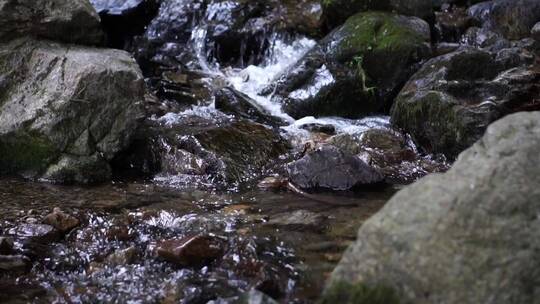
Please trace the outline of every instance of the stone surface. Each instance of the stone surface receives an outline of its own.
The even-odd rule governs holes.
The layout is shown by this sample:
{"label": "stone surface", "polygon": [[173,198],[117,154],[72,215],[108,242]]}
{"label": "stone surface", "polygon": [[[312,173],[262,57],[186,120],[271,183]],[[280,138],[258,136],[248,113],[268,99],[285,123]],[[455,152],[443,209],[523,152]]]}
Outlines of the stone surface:
{"label": "stone surface", "polygon": [[157,255],[165,260],[180,266],[188,267],[206,265],[223,255],[224,249],[224,244],[222,240],[216,237],[210,236],[196,236],[180,239],[175,239],[162,241],[157,244]]}
{"label": "stone surface", "polygon": [[538,42],[540,42],[540,22],[537,22],[533,28],[532,27],[531,33],[532,37]]}
{"label": "stone surface", "polygon": [[100,26],[100,18],[89,2],[85,0],[2,0],[0,3],[0,41],[4,41],[15,38],[29,35],[34,36],[71,43],[88,44],[93,45],[100,44],[103,40],[104,36]]}
{"label": "stone surface", "polygon": [[540,19],[540,2],[536,0],[493,0],[479,3],[469,8],[468,11],[469,15],[481,23],[483,27],[498,33],[511,40],[516,40],[525,38],[530,36],[530,30]]}
{"label": "stone surface", "polygon": [[274,166],[276,160],[289,150],[289,145],[276,131],[266,126],[243,119],[237,120],[218,112],[194,113],[184,115],[168,114],[158,121],[147,121],[148,125],[139,131],[131,148],[127,151],[127,155],[120,157],[120,162],[116,165],[122,170],[135,169],[135,174],[158,174],[177,177],[177,186],[200,187],[207,185],[219,187],[234,185],[256,179],[268,168]]}
{"label": "stone surface", "polygon": [[324,223],[326,219],[325,216],[306,210],[297,210],[290,213],[283,214],[279,214],[271,218],[265,225],[280,227],[285,229],[301,231],[304,230],[317,231],[321,231],[325,229]]}
{"label": "stone surface", "polygon": [[290,181],[295,185],[301,188],[307,189],[349,190],[361,186],[371,185],[381,182],[384,177],[381,173],[367,164],[359,158],[330,145],[325,145],[313,151],[297,161],[290,163],[287,168]]}
{"label": "stone surface", "polygon": [[453,159],[462,151],[470,146],[481,137],[486,127],[492,122],[512,112],[540,109],[540,103],[538,99],[540,72],[535,54],[525,48],[515,47],[504,48],[498,51],[481,50],[465,47],[451,53],[431,59],[409,80],[396,99],[391,115],[391,120],[394,125],[411,134],[415,142],[428,152],[443,153]]}
{"label": "stone surface", "polygon": [[417,68],[415,64],[430,54],[430,34],[429,25],[422,19],[378,12],[359,13],[348,19],[346,23],[321,40],[318,44],[276,81],[263,90],[264,94],[272,95],[273,101],[283,103],[283,110],[296,119],[308,116],[339,116],[355,118],[384,109],[389,106],[400,87]]}
{"label": "stone surface", "polygon": [[18,238],[28,239],[33,242],[40,243],[47,243],[54,242],[60,239],[60,235],[59,231],[52,226],[44,224],[20,224],[10,230],[10,234]]}
{"label": "stone surface", "polygon": [[514,114],[497,121],[488,128],[483,138],[471,148],[461,154],[451,170],[446,173],[431,175],[397,193],[382,210],[366,222],[358,232],[358,239],[347,251],[332,276],[331,284],[344,283],[372,288],[383,285],[395,291],[404,302],[417,303],[537,303],[540,283],[540,245],[539,241],[540,223],[537,216],[540,211],[540,164],[537,160],[540,152],[540,112]]}
{"label": "stone surface", "polygon": [[12,238],[8,237],[0,237],[0,255],[6,255],[13,254],[14,252],[14,242]]}
{"label": "stone surface", "polygon": [[31,261],[27,257],[20,255],[0,255],[0,273],[4,272],[12,274],[14,273],[28,271],[31,265]]}
{"label": "stone surface", "polygon": [[63,233],[67,233],[68,232],[79,225],[80,221],[76,218],[68,214],[63,212],[60,208],[54,208],[53,212],[49,214],[43,219],[43,223],[52,226],[58,230]]}
{"label": "stone surface", "polygon": [[141,105],[145,90],[141,71],[130,55],[122,51],[90,48],[29,39],[19,39],[0,45],[0,147],[0,174],[21,174],[28,177],[43,177],[54,182],[73,182],[86,183],[102,181],[110,177],[110,169],[108,163],[116,154],[127,146],[142,114]]}

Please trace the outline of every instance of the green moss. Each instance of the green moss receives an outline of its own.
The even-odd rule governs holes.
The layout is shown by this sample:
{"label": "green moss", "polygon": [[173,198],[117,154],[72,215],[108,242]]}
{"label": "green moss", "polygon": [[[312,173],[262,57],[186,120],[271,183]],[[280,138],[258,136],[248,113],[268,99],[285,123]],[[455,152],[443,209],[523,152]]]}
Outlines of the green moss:
{"label": "green moss", "polygon": [[[382,51],[386,52],[393,51],[411,51],[417,49],[418,45],[424,42],[425,38],[409,26],[404,25],[400,18],[393,14],[380,12],[366,12],[357,14],[348,19],[342,28],[343,40],[340,44],[340,51],[341,55],[347,57],[351,54],[359,55],[368,52],[373,52]],[[409,54],[401,54],[401,56],[406,56]]]}
{"label": "green moss", "polygon": [[453,157],[471,144],[468,138],[471,132],[465,122],[463,116],[459,112],[459,106],[452,102],[451,98],[443,93],[435,91],[430,91],[420,96],[414,98],[414,101],[408,102],[404,99],[398,99],[392,111],[392,123],[399,127],[404,129],[412,135],[415,141],[430,152],[443,153],[448,156]]}
{"label": "green moss", "polygon": [[395,304],[400,304],[400,298],[392,288],[383,285],[373,286],[369,286],[360,283],[356,284],[341,281],[333,284],[326,290],[319,304]]}
{"label": "green moss", "polygon": [[9,174],[25,172],[30,172],[36,174],[42,172],[51,162],[57,156],[57,152],[53,145],[46,139],[41,136],[24,132],[12,133],[0,137],[0,172],[4,174]]}

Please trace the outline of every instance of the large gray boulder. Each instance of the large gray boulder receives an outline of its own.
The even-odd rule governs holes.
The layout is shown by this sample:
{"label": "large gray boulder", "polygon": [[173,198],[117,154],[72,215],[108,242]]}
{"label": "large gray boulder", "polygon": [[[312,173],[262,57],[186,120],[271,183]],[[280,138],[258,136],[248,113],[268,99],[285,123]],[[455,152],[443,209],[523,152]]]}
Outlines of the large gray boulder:
{"label": "large gray boulder", "polygon": [[107,179],[110,174],[109,161],[120,151],[126,147],[142,113],[140,108],[145,92],[142,74],[134,59],[125,51],[89,48],[30,39],[17,39],[0,46],[0,174],[21,174],[31,177],[42,177],[57,182],[93,182]]}
{"label": "large gray boulder", "polygon": [[[405,303],[540,303],[540,207],[540,112],[513,114],[492,124],[482,139],[471,148],[462,153],[452,169],[444,174],[433,174],[398,192],[383,209],[364,224],[359,231],[357,241],[349,248],[333,273],[327,295],[345,297],[351,294],[379,294],[381,290],[391,291]],[[344,285],[350,286],[349,291],[339,295],[332,290],[337,287],[342,291]],[[364,303],[349,301],[339,303]]]}
{"label": "large gray boulder", "polygon": [[104,36],[100,24],[100,18],[88,0],[0,0],[0,41],[11,39],[28,35],[71,43],[88,44],[92,45],[99,44],[103,41]]}

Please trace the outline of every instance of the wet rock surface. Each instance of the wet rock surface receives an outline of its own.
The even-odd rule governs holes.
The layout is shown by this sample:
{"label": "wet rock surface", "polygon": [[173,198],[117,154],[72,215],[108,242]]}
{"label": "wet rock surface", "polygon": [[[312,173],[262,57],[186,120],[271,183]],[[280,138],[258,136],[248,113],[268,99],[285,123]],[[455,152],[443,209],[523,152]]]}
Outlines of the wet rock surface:
{"label": "wet rock surface", "polygon": [[483,28],[493,31],[502,35],[507,39],[512,40],[519,40],[530,36],[530,30],[540,18],[540,2],[533,0],[493,0],[484,2],[474,5],[468,9],[468,14],[482,24]]}
{"label": "wet rock surface", "polygon": [[301,118],[305,116],[338,116],[356,118],[380,111],[390,104],[399,87],[415,70],[415,64],[430,55],[430,50],[428,46],[430,39],[429,25],[421,19],[379,12],[359,13],[348,19],[346,23],[323,39],[288,71],[263,91],[274,94],[273,100],[282,103],[285,112],[295,118]]}
{"label": "wet rock surface", "polygon": [[505,48],[499,51],[492,51],[469,48],[462,48],[456,51],[430,60],[408,82],[398,96],[392,110],[392,123],[408,132],[418,144],[429,152],[442,153],[453,158],[480,138],[490,123],[510,113],[520,111],[532,111],[540,109],[538,98],[540,89],[538,85],[539,73],[535,52],[517,46]]}
{"label": "wet rock surface", "polygon": [[389,288],[400,298],[416,303],[474,303],[490,301],[497,302],[530,303],[535,301],[538,275],[538,240],[536,236],[540,228],[536,217],[530,215],[538,213],[540,193],[537,186],[540,168],[536,160],[540,146],[539,112],[513,114],[498,121],[491,125],[482,139],[471,148],[462,153],[452,168],[445,174],[431,175],[397,193],[380,212],[365,223],[359,231],[356,243],[348,249],[332,276],[333,284],[348,283],[350,292],[364,286],[369,290],[380,290],[381,286]]}
{"label": "wet rock surface", "polygon": [[100,18],[87,0],[45,0],[41,1],[19,0],[6,0],[0,3],[0,40],[4,41],[25,36],[35,36],[47,39],[58,40],[69,43],[76,43],[92,45],[97,45],[103,42],[104,36],[100,26]]}
{"label": "wet rock surface", "polygon": [[384,177],[380,172],[368,165],[359,158],[330,145],[325,145],[309,153],[301,159],[288,165],[288,173],[290,181],[301,188],[306,189],[350,190],[362,186],[372,185],[383,181]]}
{"label": "wet rock surface", "polygon": [[110,178],[109,161],[121,150],[126,147],[142,113],[140,106],[145,90],[141,72],[130,55],[122,51],[90,48],[29,39],[19,39],[0,45],[1,66],[3,94],[0,98],[0,169],[3,174],[16,174],[58,182],[68,183],[72,182],[87,183],[102,181]]}
{"label": "wet rock surface", "polygon": [[158,256],[168,261],[180,266],[202,266],[209,263],[221,257],[224,251],[224,241],[215,237],[203,235],[204,236],[196,236],[179,239],[166,240],[158,243],[156,249]]}

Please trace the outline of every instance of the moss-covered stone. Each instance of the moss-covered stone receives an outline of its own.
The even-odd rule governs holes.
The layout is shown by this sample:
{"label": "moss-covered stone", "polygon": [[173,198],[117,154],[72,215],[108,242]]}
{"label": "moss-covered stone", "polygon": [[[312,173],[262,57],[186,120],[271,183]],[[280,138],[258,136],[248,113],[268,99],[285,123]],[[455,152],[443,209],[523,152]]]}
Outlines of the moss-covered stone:
{"label": "moss-covered stone", "polygon": [[17,132],[4,135],[0,137],[0,173],[5,174],[11,174],[23,172],[26,175],[35,175],[41,173],[57,156],[57,152],[53,144],[43,137],[38,134],[34,134],[23,132]]}
{"label": "moss-covered stone", "polygon": [[335,282],[327,288],[318,304],[396,304],[403,303],[393,289],[384,285],[370,286],[365,284],[359,283],[354,284],[343,281]]}
{"label": "moss-covered stone", "polygon": [[402,85],[417,68],[417,63],[431,54],[429,45],[430,39],[429,25],[421,19],[382,12],[364,12],[349,18],[345,24],[334,31],[325,38],[274,84],[264,91],[269,94],[274,94],[274,101],[284,103],[284,110],[290,115],[296,118],[307,116],[324,116],[335,115],[352,118],[387,110]]}

